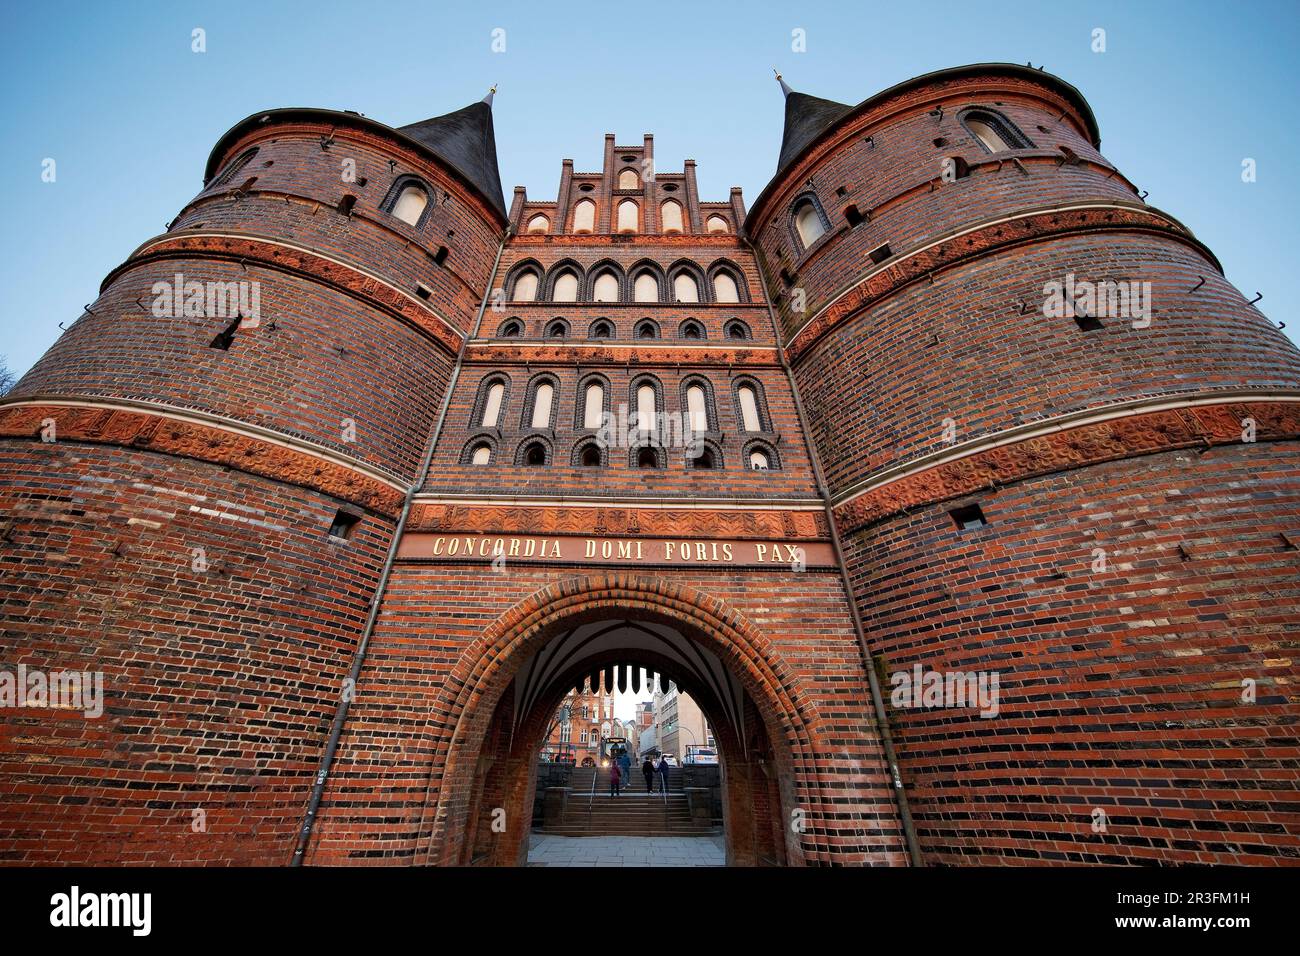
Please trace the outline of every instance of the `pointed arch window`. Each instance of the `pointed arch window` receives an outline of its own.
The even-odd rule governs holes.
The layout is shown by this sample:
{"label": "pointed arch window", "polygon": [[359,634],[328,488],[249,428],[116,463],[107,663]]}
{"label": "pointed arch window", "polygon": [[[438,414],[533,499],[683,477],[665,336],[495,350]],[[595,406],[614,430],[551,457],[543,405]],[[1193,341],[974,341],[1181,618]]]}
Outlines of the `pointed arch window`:
{"label": "pointed arch window", "polygon": [[548,217],[542,214],[537,214],[530,218],[528,222],[526,232],[531,234],[538,233],[548,233],[550,226],[550,222]]}
{"label": "pointed arch window", "polygon": [[808,249],[813,245],[826,233],[827,229],[824,216],[812,197],[805,197],[798,202],[794,209],[794,225],[803,249]]}
{"label": "pointed arch window", "polygon": [[729,303],[736,303],[740,301],[738,285],[734,277],[726,272],[720,272],[714,276],[714,297],[716,302]]}
{"label": "pointed arch window", "polygon": [[659,301],[659,284],[656,276],[649,272],[643,272],[636,277],[634,285],[634,301],[651,303]]}
{"label": "pointed arch window", "polygon": [[618,180],[618,189],[623,190],[634,190],[639,188],[640,184],[638,176],[635,170],[631,169],[625,169],[620,172]]}
{"label": "pointed arch window", "polygon": [[565,270],[556,279],[552,291],[552,302],[576,302],[578,297],[579,283],[576,273]]}
{"label": "pointed arch window", "polygon": [[392,215],[412,226],[417,226],[428,204],[429,198],[428,193],[421,187],[415,184],[407,184],[400,192],[392,208]]}
{"label": "pointed arch window", "polygon": [[575,204],[573,219],[573,232],[578,233],[591,233],[594,229],[596,206],[593,200],[584,199]]}
{"label": "pointed arch window", "polygon": [[521,273],[515,281],[511,298],[515,301],[527,302],[536,300],[538,288],[538,274],[531,271]]}
{"label": "pointed arch window", "polygon": [[591,326],[589,333],[589,338],[594,339],[606,339],[613,337],[613,329],[610,323],[605,320],[599,320]]}
{"label": "pointed arch window", "polygon": [[750,338],[750,331],[747,325],[739,319],[728,322],[725,328],[726,337],[730,339],[746,339]]}
{"label": "pointed arch window", "polygon": [[617,233],[637,232],[639,227],[639,208],[636,202],[630,199],[625,199],[618,205],[617,226]]}
{"label": "pointed arch window", "polygon": [[696,303],[700,301],[698,283],[694,277],[688,273],[682,272],[675,277],[673,283],[675,301],[680,302]]}
{"label": "pointed arch window", "polygon": [[979,142],[986,151],[995,153],[1012,149],[1031,148],[1033,144],[1008,120],[1002,115],[991,110],[977,109],[963,112],[960,120],[966,128]]}
{"label": "pointed arch window", "polygon": [[729,225],[723,217],[718,215],[712,215],[707,219],[706,226],[707,232],[712,233],[726,233],[730,231]]}
{"label": "pointed arch window", "polygon": [[620,292],[618,278],[611,272],[606,271],[597,276],[593,288],[593,302],[618,302]]}
{"label": "pointed arch window", "polygon": [[209,188],[213,188],[223,185],[233,179],[259,152],[259,147],[253,147],[243,153],[230,163],[228,167],[218,175]]}
{"label": "pointed arch window", "polygon": [[661,228],[663,233],[680,233],[684,231],[682,209],[681,205],[672,199],[663,203],[661,207]]}

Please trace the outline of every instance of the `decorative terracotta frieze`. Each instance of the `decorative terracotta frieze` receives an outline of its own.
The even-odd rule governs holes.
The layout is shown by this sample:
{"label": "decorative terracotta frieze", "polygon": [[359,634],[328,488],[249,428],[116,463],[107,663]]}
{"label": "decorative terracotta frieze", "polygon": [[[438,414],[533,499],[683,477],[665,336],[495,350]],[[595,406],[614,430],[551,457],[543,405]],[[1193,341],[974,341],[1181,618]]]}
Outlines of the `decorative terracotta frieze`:
{"label": "decorative terracotta frieze", "polygon": [[0,437],[41,439],[47,421],[54,421],[53,438],[58,442],[86,442],[134,448],[200,460],[318,491],[390,517],[397,517],[404,498],[404,491],[365,472],[306,449],[290,447],[245,432],[140,409],[106,408],[102,406],[34,403],[0,406]]}
{"label": "decorative terracotta frieze", "polygon": [[1300,438],[1300,401],[1245,400],[1168,408],[1080,424],[1017,441],[978,448],[961,457],[918,469],[874,486],[837,504],[834,511],[841,530],[847,532],[906,510],[994,488],[1027,478],[1121,459],[1198,446],[1205,447],[1243,442],[1243,420],[1253,420],[1255,441]]}
{"label": "decorative terracotta frieze", "polygon": [[558,505],[424,504],[417,500],[407,524],[408,532],[459,532],[500,534],[674,537],[819,540],[830,536],[825,514],[819,510],[725,510],[651,509],[625,504],[601,508]]}

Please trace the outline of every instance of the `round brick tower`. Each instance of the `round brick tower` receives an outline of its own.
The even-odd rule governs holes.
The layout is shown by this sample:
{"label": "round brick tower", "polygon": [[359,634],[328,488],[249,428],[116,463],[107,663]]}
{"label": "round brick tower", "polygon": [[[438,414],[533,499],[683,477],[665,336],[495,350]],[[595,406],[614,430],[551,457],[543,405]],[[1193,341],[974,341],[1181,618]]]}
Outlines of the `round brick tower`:
{"label": "round brick tower", "polygon": [[0,405],[0,563],[5,666],[46,678],[66,672],[103,675],[103,716],[62,712],[34,699],[0,712],[0,851],[7,862],[286,863],[409,490],[417,480],[463,340],[476,318],[507,224],[497,169],[489,100],[397,130],[354,113],[288,108],[250,116],[227,133],[212,152],[203,189],[163,233],[142,245],[104,281],[100,295]]}
{"label": "round brick tower", "polygon": [[[1216,258],[1179,222],[1156,208],[1100,154],[1097,123],[1077,89],[1037,69],[995,63],[923,75],[851,107],[786,90],[786,127],[777,173],[748,214],[746,229],[759,250],[813,445],[818,453],[867,636],[883,672],[904,780],[926,862],[1199,862],[1272,864],[1295,860],[1295,633],[1300,621],[1300,353],[1223,275]],[[979,675],[995,693],[982,711],[950,696],[928,702],[908,692],[931,673]]]}

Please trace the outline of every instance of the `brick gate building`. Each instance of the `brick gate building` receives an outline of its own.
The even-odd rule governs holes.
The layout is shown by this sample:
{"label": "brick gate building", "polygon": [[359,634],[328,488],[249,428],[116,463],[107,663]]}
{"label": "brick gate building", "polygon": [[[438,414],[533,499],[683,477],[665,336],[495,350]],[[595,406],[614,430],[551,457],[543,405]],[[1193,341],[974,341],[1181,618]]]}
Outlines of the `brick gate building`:
{"label": "brick gate building", "polygon": [[[490,100],[398,130],[351,112],[279,109],[241,121],[213,149],[203,192],[105,279],[99,297],[0,404],[3,666],[29,673],[103,672],[104,715],[31,704],[0,709],[0,858],[9,863],[514,864],[524,859],[536,755],[564,695],[587,682],[612,690],[670,678],[705,708],[723,763],[728,861],[738,864],[1109,862],[1294,863],[1298,847],[1295,639],[1300,591],[1300,354],[1223,276],[1214,255],[1103,158],[1093,113],[1073,86],[1025,66],[977,65],[921,76],[850,107],[788,90],[778,172],[747,211],[740,195],[701,200],[690,160],[681,171],[656,168],[652,137],[625,147],[607,135],[599,171],[563,165],[555,199],[502,201]],[[899,696],[911,674],[995,675],[997,711]],[[256,309],[213,310],[242,284],[257,291]],[[1052,310],[1052,284],[1070,288],[1068,308]]]}

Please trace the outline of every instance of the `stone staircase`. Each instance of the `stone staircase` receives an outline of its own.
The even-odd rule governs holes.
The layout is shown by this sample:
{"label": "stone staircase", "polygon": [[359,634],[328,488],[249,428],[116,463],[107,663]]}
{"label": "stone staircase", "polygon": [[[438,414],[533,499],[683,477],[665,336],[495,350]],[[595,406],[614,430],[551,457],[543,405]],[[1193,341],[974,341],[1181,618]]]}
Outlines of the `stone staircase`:
{"label": "stone staircase", "polygon": [[[635,770],[630,785],[617,797],[609,797],[609,770],[601,768],[574,768],[569,788],[564,795],[562,814],[554,814],[538,828],[538,832],[561,836],[594,836],[603,835],[659,837],[706,836],[716,832],[709,817],[692,815],[691,799],[682,788],[682,772],[678,767],[669,772],[669,793],[646,792],[644,776]],[[658,787],[658,776],[653,783]]]}

